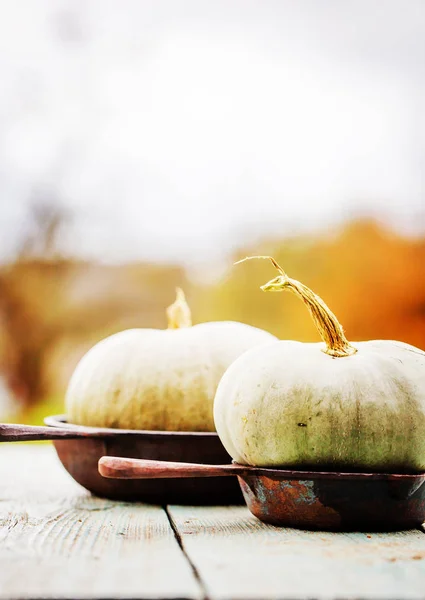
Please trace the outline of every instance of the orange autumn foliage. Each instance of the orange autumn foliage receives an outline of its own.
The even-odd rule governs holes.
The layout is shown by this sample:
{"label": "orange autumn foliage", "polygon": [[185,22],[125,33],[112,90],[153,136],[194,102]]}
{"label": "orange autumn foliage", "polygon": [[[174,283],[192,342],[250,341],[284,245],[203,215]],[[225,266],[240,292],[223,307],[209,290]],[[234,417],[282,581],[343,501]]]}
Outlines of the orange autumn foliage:
{"label": "orange autumn foliage", "polygon": [[[425,349],[425,240],[406,238],[386,230],[374,222],[360,221],[349,224],[338,233],[281,241],[269,241],[254,247],[245,247],[232,257],[235,261],[246,255],[272,254],[290,276],[303,282],[321,296],[337,316],[350,340],[385,339],[397,339]],[[210,288],[208,301],[203,307],[199,318],[222,319],[238,319],[266,329],[284,339],[297,339],[303,341],[317,341],[318,335],[302,303],[295,297],[261,293],[259,287],[273,275],[271,266],[264,262],[252,262],[231,267],[220,283]]]}

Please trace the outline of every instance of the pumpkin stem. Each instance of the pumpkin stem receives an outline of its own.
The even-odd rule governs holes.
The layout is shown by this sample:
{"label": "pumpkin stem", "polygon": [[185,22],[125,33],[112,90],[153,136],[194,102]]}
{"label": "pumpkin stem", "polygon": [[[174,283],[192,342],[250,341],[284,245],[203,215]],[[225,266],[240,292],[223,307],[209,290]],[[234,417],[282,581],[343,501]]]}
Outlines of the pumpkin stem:
{"label": "pumpkin stem", "polygon": [[239,260],[236,264],[253,259],[267,259],[271,261],[280,274],[280,275],[267,283],[260,288],[264,291],[270,291],[274,292],[288,290],[298,295],[308,308],[310,313],[322,339],[326,345],[325,353],[334,357],[344,357],[352,355],[356,353],[357,349],[352,346],[345,337],[343,329],[335,315],[331,311],[322,299],[309,288],[300,282],[296,280],[289,278],[284,271],[272,257],[268,256],[253,256]]}
{"label": "pumpkin stem", "polygon": [[176,290],[176,301],[168,307],[166,311],[168,322],[168,329],[176,329],[188,327],[192,326],[191,312],[186,300],[185,295],[182,289],[178,287]]}

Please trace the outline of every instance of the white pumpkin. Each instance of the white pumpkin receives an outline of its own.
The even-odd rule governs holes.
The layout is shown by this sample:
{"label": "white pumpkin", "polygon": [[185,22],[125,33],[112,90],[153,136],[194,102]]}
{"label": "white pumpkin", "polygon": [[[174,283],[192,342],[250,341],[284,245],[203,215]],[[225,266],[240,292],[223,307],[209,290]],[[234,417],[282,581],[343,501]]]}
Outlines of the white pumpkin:
{"label": "white pumpkin", "polygon": [[66,408],[69,421],[77,424],[104,427],[157,430],[169,430],[214,431],[213,410],[213,401],[218,382],[226,369],[241,353],[254,346],[266,343],[276,338],[265,331],[237,322],[211,322],[191,326],[191,316],[182,291],[178,290],[176,302],[167,311],[169,326],[168,330],[144,329],[126,330],[111,336],[98,343],[81,359],[70,380],[66,396]]}
{"label": "white pumpkin", "polygon": [[337,319],[322,300],[303,284],[288,277],[272,258],[271,260],[281,274],[261,288],[266,291],[290,290],[298,295],[307,306],[323,339],[323,343],[302,343],[294,341],[278,341],[264,347],[249,350],[231,365],[220,382],[215,399],[214,410],[216,429],[226,449],[237,463],[268,467],[384,471],[425,471],[425,352],[402,342],[381,340],[353,343],[348,342]]}

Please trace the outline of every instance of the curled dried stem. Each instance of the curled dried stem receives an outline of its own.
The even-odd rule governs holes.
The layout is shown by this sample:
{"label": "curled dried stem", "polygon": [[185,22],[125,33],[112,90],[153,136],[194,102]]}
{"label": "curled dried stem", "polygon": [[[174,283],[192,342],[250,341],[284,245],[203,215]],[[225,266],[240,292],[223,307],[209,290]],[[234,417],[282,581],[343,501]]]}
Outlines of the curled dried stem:
{"label": "curled dried stem", "polygon": [[324,352],[329,355],[335,357],[346,357],[354,354],[358,351],[347,341],[343,329],[337,318],[322,299],[309,288],[300,282],[296,280],[289,278],[285,272],[273,257],[267,256],[251,256],[240,260],[233,264],[238,264],[253,259],[269,259],[280,275],[267,283],[260,288],[264,291],[268,291],[275,292],[287,290],[296,294],[304,303],[307,307],[319,332],[320,335],[326,346]]}
{"label": "curled dried stem", "polygon": [[182,289],[178,287],[176,290],[176,301],[168,307],[166,311],[168,322],[168,329],[176,329],[188,327],[192,326],[191,312],[186,300],[185,295]]}

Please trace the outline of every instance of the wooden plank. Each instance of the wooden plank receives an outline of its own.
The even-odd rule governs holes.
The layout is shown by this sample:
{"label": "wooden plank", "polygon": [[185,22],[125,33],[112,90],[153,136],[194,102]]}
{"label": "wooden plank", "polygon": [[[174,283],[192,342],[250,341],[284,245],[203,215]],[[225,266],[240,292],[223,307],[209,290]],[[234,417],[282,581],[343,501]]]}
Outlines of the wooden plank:
{"label": "wooden plank", "polygon": [[264,525],[250,514],[246,507],[190,507],[170,506],[168,510],[186,553],[196,568],[210,598],[217,600],[231,599],[338,598],[393,598],[404,599],[423,598],[425,593],[425,535],[419,530],[379,534],[310,532]]}
{"label": "wooden plank", "polygon": [[190,566],[177,542],[164,510],[159,507],[140,504],[120,503],[93,497],[71,479],[60,465],[50,445],[26,446],[13,444],[0,446],[0,598],[169,598],[201,598],[202,592]]}

